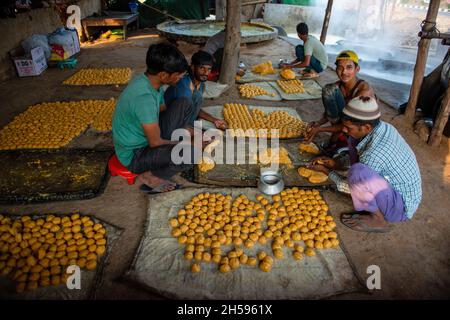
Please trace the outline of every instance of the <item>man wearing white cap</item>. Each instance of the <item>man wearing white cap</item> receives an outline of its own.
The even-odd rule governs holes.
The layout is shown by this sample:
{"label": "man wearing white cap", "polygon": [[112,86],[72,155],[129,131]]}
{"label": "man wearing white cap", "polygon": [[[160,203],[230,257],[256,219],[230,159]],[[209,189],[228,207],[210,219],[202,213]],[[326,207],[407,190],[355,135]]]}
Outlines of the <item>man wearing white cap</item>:
{"label": "man wearing white cap", "polygon": [[390,222],[406,221],[412,218],[420,203],[422,197],[421,178],[419,168],[414,153],[395,128],[391,125],[380,120],[381,112],[375,99],[368,97],[358,97],[353,99],[344,107],[342,117],[343,131],[349,138],[356,140],[356,147],[350,151],[350,167],[347,180],[333,170],[340,169],[335,161],[329,158],[323,157],[315,159],[311,168],[329,174],[329,179],[336,183],[338,191],[350,193],[356,212],[341,215],[341,220],[343,224],[356,231],[375,232],[386,232],[390,230]]}

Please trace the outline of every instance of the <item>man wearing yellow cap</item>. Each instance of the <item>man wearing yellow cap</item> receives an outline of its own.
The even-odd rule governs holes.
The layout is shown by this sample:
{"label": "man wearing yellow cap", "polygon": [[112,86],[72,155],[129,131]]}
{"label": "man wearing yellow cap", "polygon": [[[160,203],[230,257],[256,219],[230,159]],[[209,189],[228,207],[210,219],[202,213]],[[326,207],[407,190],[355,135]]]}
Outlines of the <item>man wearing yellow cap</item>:
{"label": "man wearing yellow cap", "polygon": [[[345,105],[352,99],[360,96],[375,97],[374,91],[367,81],[357,78],[357,74],[360,70],[359,63],[359,59],[356,53],[350,50],[346,50],[339,53],[336,59],[336,73],[340,81],[326,85],[323,89],[322,94],[322,99],[325,110],[323,116],[319,121],[311,123],[309,132],[306,137],[306,141],[311,141],[318,132],[326,132],[333,133],[329,143],[332,145],[337,141],[342,129],[341,120],[342,111]],[[329,121],[332,126],[325,127],[321,127]]]}

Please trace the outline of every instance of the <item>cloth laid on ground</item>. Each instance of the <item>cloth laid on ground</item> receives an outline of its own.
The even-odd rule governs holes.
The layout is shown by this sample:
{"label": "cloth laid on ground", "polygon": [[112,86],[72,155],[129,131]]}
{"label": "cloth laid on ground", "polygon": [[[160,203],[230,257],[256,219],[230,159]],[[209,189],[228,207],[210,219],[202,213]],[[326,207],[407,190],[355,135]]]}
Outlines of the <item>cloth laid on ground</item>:
{"label": "cloth laid on ground", "polygon": [[[321,250],[313,257],[306,257],[299,261],[294,260],[286,250],[284,259],[275,259],[272,271],[267,273],[261,271],[256,266],[252,267],[245,265],[236,270],[223,274],[218,271],[218,267],[215,263],[202,264],[202,272],[194,274],[190,270],[190,263],[183,258],[184,246],[180,245],[171,235],[171,230],[168,220],[172,217],[176,217],[178,210],[195,195],[202,192],[218,192],[230,194],[234,197],[245,193],[251,200],[255,200],[255,195],[260,192],[255,188],[221,188],[213,189],[209,188],[197,189],[192,188],[170,192],[150,198],[146,228],[140,245],[132,265],[126,276],[130,279],[151,290],[170,298],[179,299],[222,299],[226,300],[241,299],[314,299],[323,298],[343,293],[361,291],[363,288],[341,248]],[[263,249],[267,252],[271,252],[269,243],[263,246],[259,244],[251,249],[245,248],[245,252],[252,256]]]}
{"label": "cloth laid on ground", "polygon": [[259,87],[274,95],[275,96],[267,95],[258,95],[248,99],[264,100],[269,101],[281,101],[282,99],[277,90],[268,82],[255,82],[253,83],[247,83],[250,85],[254,85]]}
{"label": "cloth laid on ground", "polygon": [[302,80],[304,86],[305,92],[306,93],[301,93],[289,94],[285,93],[278,85],[276,82],[270,82],[270,85],[274,87],[280,95],[281,96],[283,100],[301,100],[318,99],[322,97],[322,88],[316,81],[312,80]]}
{"label": "cloth laid on ground", "polygon": [[[288,112],[291,116],[295,117],[301,120],[300,116],[295,109],[287,107],[276,107],[258,106],[254,106],[248,105],[249,110],[257,108],[266,113],[266,114],[275,111],[284,111]],[[224,120],[223,111],[223,105],[218,105],[216,106],[211,106],[200,108],[204,111],[208,113],[218,119]],[[202,119],[202,128],[206,130],[209,129],[216,129],[215,125],[211,122]]]}
{"label": "cloth laid on ground", "polygon": [[[100,259],[97,264],[97,269],[91,270],[81,269],[81,289],[68,289],[65,283],[57,286],[40,287],[36,290],[19,293],[16,292],[14,282],[4,277],[0,277],[0,299],[17,300],[17,299],[24,300],[87,300],[96,299],[97,289],[100,288],[103,282],[104,268],[109,262],[109,256],[116,242],[122,234],[122,229],[91,216],[95,223],[100,223],[105,227],[107,244],[105,253]],[[21,217],[21,215],[10,215],[3,213],[3,215],[13,218],[16,217]],[[36,215],[31,218],[45,218],[45,215]],[[57,216],[57,213],[50,213]]]}
{"label": "cloth laid on ground", "polygon": [[100,151],[80,149],[61,149],[56,151],[8,151],[0,152],[0,165],[2,169],[0,175],[0,203],[21,203],[55,201],[87,199],[95,197],[102,193],[106,185],[108,176],[107,169],[107,163],[112,151]]}
{"label": "cloth laid on ground", "polygon": [[314,72],[312,75],[306,76],[304,76],[301,72],[306,68],[293,68],[292,70],[295,72],[296,76],[297,79],[301,80],[305,80],[317,78],[321,75],[319,74]]}
{"label": "cloth laid on ground", "polygon": [[273,74],[262,75],[254,73],[250,70],[247,70],[244,76],[242,76],[236,80],[236,83],[241,83],[260,82],[271,81],[275,81],[279,79],[279,70],[275,69],[277,72]]}
{"label": "cloth laid on ground", "polygon": [[203,93],[203,98],[208,99],[218,98],[223,93],[228,90],[229,86],[227,84],[223,84],[211,81],[206,81],[205,84],[205,89]]}

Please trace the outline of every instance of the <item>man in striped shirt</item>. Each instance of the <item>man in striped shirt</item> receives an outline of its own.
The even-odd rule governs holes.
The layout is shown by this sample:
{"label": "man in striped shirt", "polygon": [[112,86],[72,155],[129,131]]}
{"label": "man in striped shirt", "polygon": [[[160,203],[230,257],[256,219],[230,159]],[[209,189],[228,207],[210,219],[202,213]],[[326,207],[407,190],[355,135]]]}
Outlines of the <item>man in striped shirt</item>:
{"label": "man in striped shirt", "polygon": [[407,221],[412,218],[420,203],[422,198],[421,178],[419,168],[414,153],[395,128],[391,125],[380,120],[380,109],[375,99],[368,97],[358,97],[351,100],[343,110],[343,132],[354,142],[349,149],[351,166],[346,179],[335,171],[340,169],[337,163],[330,158],[322,157],[315,159],[310,167],[323,172],[329,175],[329,179],[336,183],[338,191],[350,193],[356,212],[342,215],[341,220],[343,224],[354,230],[369,232],[387,232],[390,228],[389,222]]}

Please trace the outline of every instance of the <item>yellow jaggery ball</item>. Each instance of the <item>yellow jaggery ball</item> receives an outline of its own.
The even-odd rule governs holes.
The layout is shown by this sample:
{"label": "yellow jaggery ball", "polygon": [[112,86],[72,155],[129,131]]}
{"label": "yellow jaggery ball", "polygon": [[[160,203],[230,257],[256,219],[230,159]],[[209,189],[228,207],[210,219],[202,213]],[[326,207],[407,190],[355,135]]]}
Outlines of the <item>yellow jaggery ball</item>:
{"label": "yellow jaggery ball", "polygon": [[221,258],[220,254],[216,254],[212,256],[211,261],[217,264],[219,264],[221,260]]}
{"label": "yellow jaggery ball", "polygon": [[323,246],[326,250],[327,249],[332,247],[332,242],[330,240],[326,239],[325,241],[324,239]]}
{"label": "yellow jaggery ball", "polygon": [[322,183],[328,180],[328,175],[324,174],[326,173],[314,171],[308,178],[309,182],[316,184]]}
{"label": "yellow jaggery ball", "polygon": [[322,242],[321,241],[317,241],[314,243],[314,247],[317,249],[323,249],[323,247],[324,247]]}
{"label": "yellow jaggery ball", "polygon": [[241,264],[247,264],[248,260],[248,256],[246,254],[242,254],[239,258],[240,265]]}
{"label": "yellow jaggery ball", "polygon": [[337,239],[332,239],[331,242],[333,248],[336,247],[340,246],[339,245],[339,240]]}
{"label": "yellow jaggery ball", "polygon": [[270,272],[272,268],[272,264],[271,264],[266,261],[262,261],[259,265],[259,269],[265,272]]}
{"label": "yellow jaggery ball", "polygon": [[283,259],[284,255],[282,250],[280,249],[277,249],[273,250],[274,257],[278,259]]}
{"label": "yellow jaggery ball", "polygon": [[229,264],[221,264],[219,268],[220,272],[222,273],[226,273],[231,271],[231,268]]}
{"label": "yellow jaggery ball", "polygon": [[267,253],[263,251],[260,251],[257,255],[257,256],[259,260],[263,260],[267,255]]}
{"label": "yellow jaggery ball", "polygon": [[320,153],[320,149],[312,142],[308,143],[306,143],[303,142],[299,144],[299,151],[314,154],[316,155]]}
{"label": "yellow jaggery ball", "polygon": [[237,269],[240,265],[239,259],[237,258],[232,258],[229,260],[229,264],[232,269]]}
{"label": "yellow jaggery ball", "polygon": [[97,261],[95,260],[90,260],[86,262],[86,269],[90,270],[94,270],[97,266]]}
{"label": "yellow jaggery ball", "polygon": [[38,287],[38,282],[36,281],[32,281],[28,282],[26,286],[26,290],[33,291],[31,290],[36,290]]}
{"label": "yellow jaggery ball", "polygon": [[210,157],[204,156],[200,161],[200,162],[198,165],[198,167],[201,172],[207,172],[211,170],[215,167],[215,163]]}
{"label": "yellow jaggery ball", "polygon": [[302,253],[298,251],[294,251],[293,254],[294,259],[297,260],[301,260],[303,258]]}
{"label": "yellow jaggery ball", "polygon": [[298,170],[299,175],[303,177],[308,178],[312,175],[313,171],[305,167],[300,167]]}
{"label": "yellow jaggery ball", "polygon": [[191,268],[191,272],[194,273],[199,273],[201,270],[201,268],[199,264],[195,263],[193,264],[192,264]]}
{"label": "yellow jaggery ball", "polygon": [[285,79],[287,80],[291,80],[296,78],[296,74],[295,73],[292,69],[286,68],[285,68],[280,71],[280,76]]}
{"label": "yellow jaggery ball", "polygon": [[211,262],[211,258],[212,258],[211,254],[208,252],[203,252],[202,257],[202,259],[203,261],[209,263],[207,262]]}

